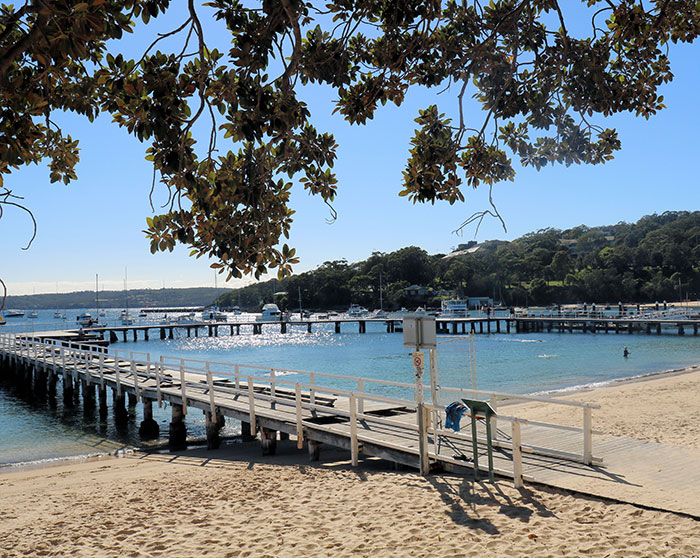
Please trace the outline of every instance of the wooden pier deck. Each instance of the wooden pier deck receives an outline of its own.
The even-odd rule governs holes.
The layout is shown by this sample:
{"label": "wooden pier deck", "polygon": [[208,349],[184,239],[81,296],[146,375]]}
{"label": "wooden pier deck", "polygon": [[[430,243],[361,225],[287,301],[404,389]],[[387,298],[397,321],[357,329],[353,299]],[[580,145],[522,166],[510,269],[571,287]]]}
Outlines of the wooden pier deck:
{"label": "wooden pier deck", "polygon": [[[343,390],[324,384],[329,380],[350,378],[324,374],[231,365],[231,372],[212,372],[218,363],[164,358],[150,362],[143,354],[67,347],[45,339],[38,341],[0,335],[0,377],[55,393],[57,379],[63,379],[64,392],[81,386],[84,405],[95,404],[95,387],[106,414],[106,388],[112,390],[114,419],[128,420],[124,405],[125,395],[134,406],[139,401],[144,405],[144,423],[152,419],[152,403],[172,406],[170,438],[175,444],[184,433],[184,415],[200,409],[207,416],[207,434],[213,448],[217,446],[218,430],[226,417],[242,421],[244,437],[259,436],[263,453],[274,453],[277,437],[296,437],[299,449],[306,445],[312,459],[317,457],[323,443],[349,450],[354,466],[362,456],[374,456],[429,472],[444,470],[472,476],[473,472],[471,431],[465,418],[461,433],[443,429],[444,407],[440,405],[417,405],[415,401],[383,396],[364,389],[374,383],[411,388],[411,384],[356,378],[357,390]],[[615,493],[621,501],[700,517],[700,498],[688,499],[688,489],[700,487],[700,451],[604,435],[591,429],[591,410],[597,406],[549,399],[549,403],[581,406],[584,428],[533,422],[499,413],[494,419],[493,463],[496,474],[513,478],[516,484],[535,482],[602,497]],[[443,388],[443,397],[489,396],[495,407],[501,399],[545,400],[504,394],[487,394]],[[485,420],[478,421],[477,448],[481,475],[487,468]]]}
{"label": "wooden pier deck", "polygon": [[[538,333],[630,333],[661,334],[665,332],[697,336],[700,329],[700,317],[693,316],[667,317],[614,317],[597,314],[579,315],[528,316],[516,315],[504,316],[436,317],[436,330],[437,334],[459,335],[463,334]],[[241,320],[229,322],[202,321],[196,322],[144,323],[140,324],[84,327],[82,331],[87,334],[99,335],[102,339],[111,343],[142,339],[147,341],[155,335],[162,340],[175,338],[175,331],[187,337],[230,335],[240,335],[243,330],[258,334],[271,329],[284,334],[300,330],[311,333],[313,328],[333,326],[335,333],[348,332],[350,327],[362,335],[367,332],[367,324],[384,324],[387,333],[403,332],[402,318],[382,318],[360,317],[353,318],[306,319],[302,320],[274,321]]]}

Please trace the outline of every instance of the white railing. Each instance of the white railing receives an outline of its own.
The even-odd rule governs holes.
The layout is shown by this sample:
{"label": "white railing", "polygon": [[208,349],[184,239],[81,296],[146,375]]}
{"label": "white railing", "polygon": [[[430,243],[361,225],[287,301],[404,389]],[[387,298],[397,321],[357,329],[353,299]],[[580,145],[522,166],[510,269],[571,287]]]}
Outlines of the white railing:
{"label": "white railing", "polygon": [[[438,400],[424,406],[431,416],[421,428],[421,408],[416,401],[365,391],[365,387],[403,388],[413,391],[416,384],[306,371],[162,356],[156,361],[151,360],[149,353],[120,350],[105,351],[87,344],[49,340],[35,341],[29,338],[8,334],[0,336],[0,352],[11,357],[42,362],[56,372],[60,363],[64,375],[69,374],[75,378],[83,374],[89,383],[98,383],[103,389],[108,381],[119,396],[125,387],[141,398],[149,391],[161,405],[164,395],[164,385],[175,379],[179,380],[179,390],[168,389],[168,397],[180,396],[184,413],[191,402],[207,406],[213,415],[222,404],[216,401],[215,394],[247,396],[251,433],[255,433],[257,415],[267,415],[265,409],[284,410],[294,406],[291,423],[296,423],[298,440],[303,440],[303,428],[334,432],[337,426],[316,424],[304,418],[304,412],[315,411],[348,419],[352,461],[357,464],[359,444],[364,441],[392,447],[391,441],[375,439],[370,430],[358,429],[358,421],[366,421],[419,436],[433,435],[434,452],[429,452],[426,445],[420,460],[431,458],[465,464],[438,453],[439,438],[471,442],[471,436],[443,429],[440,421],[446,409]],[[440,386],[440,392],[487,400],[497,412],[499,402],[507,401],[542,402],[549,404],[579,407],[583,410],[583,428],[535,421],[499,414],[493,415],[491,426],[494,432],[497,420],[511,423],[511,440],[497,437],[493,439],[494,446],[512,449],[513,474],[517,487],[522,481],[522,451],[592,464],[596,460],[592,454],[592,428],[591,411],[599,405],[535,396],[501,393]],[[574,454],[522,443],[520,427],[529,425],[583,433],[583,454]],[[372,402],[392,405],[416,412],[418,422],[414,425],[404,421],[365,413],[365,407]],[[356,384],[356,389],[345,389],[319,383],[319,379],[344,381]],[[348,410],[329,406],[328,400],[340,397],[347,398]],[[291,380],[290,375],[306,375],[306,381]],[[395,448],[410,453],[414,451],[403,445]],[[302,389],[307,391],[309,397],[304,401]],[[154,379],[155,389],[147,383]]]}

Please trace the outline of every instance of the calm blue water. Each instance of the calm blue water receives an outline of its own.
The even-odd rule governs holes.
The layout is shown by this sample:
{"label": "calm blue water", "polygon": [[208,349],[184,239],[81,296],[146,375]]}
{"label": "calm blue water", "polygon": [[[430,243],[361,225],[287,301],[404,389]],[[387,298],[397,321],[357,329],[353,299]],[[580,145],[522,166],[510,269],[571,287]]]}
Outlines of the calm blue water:
{"label": "calm blue water", "polygon": [[[520,393],[560,390],[683,367],[700,362],[700,337],[681,337],[670,332],[660,335],[599,333],[595,334],[563,333],[477,335],[475,339],[477,387],[483,390]],[[409,349],[403,347],[401,333],[386,334],[383,324],[368,324],[366,335],[357,333],[357,324],[343,324],[341,334],[334,334],[332,326],[318,327],[309,335],[303,326],[283,335],[276,326],[264,326],[262,335],[254,335],[243,327],[241,336],[229,336],[222,327],[218,338],[187,338],[184,332],[172,340],[143,341],[112,344],[111,349],[148,352],[154,358],[164,355],[182,358],[300,370],[412,383],[413,375]],[[113,426],[111,412],[106,423],[101,423],[95,413],[83,417],[82,407],[64,410],[59,390],[56,409],[48,410],[45,404],[34,408],[6,389],[0,389],[0,431],[5,433],[0,440],[0,465],[114,451],[129,444],[138,444],[137,430],[141,417],[137,416],[126,431],[119,432]],[[472,388],[468,337],[438,336],[438,367],[441,386]],[[42,311],[36,320],[27,320],[12,328],[56,329],[72,327],[77,311],[67,313],[73,320],[53,320],[53,311]],[[198,411],[188,414],[188,430],[193,437],[203,436],[203,417]],[[411,389],[366,386],[365,390],[411,398]],[[157,409],[153,408],[163,434],[167,434],[170,408]],[[355,382],[331,380],[338,387],[353,389]],[[224,434],[236,434],[239,426],[230,421]],[[105,318],[114,324],[119,311],[111,310]],[[290,375],[289,380],[306,382],[306,377]],[[621,355],[626,345],[631,356],[626,359]],[[229,367],[213,366],[214,371],[221,373]],[[317,384],[329,383],[319,378]]]}

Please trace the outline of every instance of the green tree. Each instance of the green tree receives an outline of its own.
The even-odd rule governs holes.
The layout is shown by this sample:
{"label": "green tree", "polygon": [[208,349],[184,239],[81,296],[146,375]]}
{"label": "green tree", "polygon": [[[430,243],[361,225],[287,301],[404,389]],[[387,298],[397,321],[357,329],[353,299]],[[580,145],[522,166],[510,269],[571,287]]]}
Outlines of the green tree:
{"label": "green tree", "polygon": [[[402,104],[410,89],[420,87],[442,89],[449,84],[457,94],[460,118],[450,121],[434,104],[419,111],[399,194],[414,202],[461,201],[463,182],[472,187],[514,178],[513,158],[537,169],[551,163],[603,163],[621,146],[615,130],[599,127],[593,118],[625,111],[648,117],[664,107],[656,89],[672,78],[665,47],[670,42],[695,40],[700,27],[700,6],[693,0],[586,0],[564,3],[554,0],[495,0],[489,3],[428,0],[389,2],[374,0],[263,0],[259,3],[234,0],[211,0],[201,7],[189,0],[180,25],[163,35],[136,61],[122,54],[131,28],[183,5],[165,0],[30,0],[0,7],[0,97],[4,113],[0,126],[0,179],[23,165],[48,160],[51,181],[74,180],[79,144],[51,120],[56,111],[72,111],[91,119],[105,112],[147,147],[157,180],[172,195],[164,213],[147,218],[146,234],[153,250],[172,250],[176,242],[190,246],[192,255],[215,257],[214,265],[234,277],[249,272],[259,275],[274,267],[284,276],[297,260],[294,249],[284,244],[294,216],[289,194],[294,181],[331,205],[338,189],[332,169],[337,154],[334,136],[313,127],[304,85],[315,84],[335,90],[337,112],[352,124],[364,124],[385,103]],[[230,43],[221,52],[205,41],[203,16],[230,33]],[[461,104],[471,95],[484,109],[483,125],[466,122]],[[7,180],[0,183],[0,205],[17,204]],[[591,21],[589,34],[567,31],[573,19]],[[194,133],[200,117],[210,123],[200,148]],[[158,51],[165,37],[180,43],[169,51]]]}

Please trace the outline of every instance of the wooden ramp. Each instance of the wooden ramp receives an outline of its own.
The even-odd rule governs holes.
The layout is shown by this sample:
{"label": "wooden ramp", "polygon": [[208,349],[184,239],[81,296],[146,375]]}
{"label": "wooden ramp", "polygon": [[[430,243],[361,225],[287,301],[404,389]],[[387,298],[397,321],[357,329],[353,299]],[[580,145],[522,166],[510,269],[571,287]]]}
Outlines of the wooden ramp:
{"label": "wooden ramp", "polygon": [[[464,416],[460,433],[443,429],[444,408],[370,393],[363,388],[374,380],[353,377],[359,388],[353,392],[317,383],[320,377],[349,379],[345,377],[297,371],[277,371],[236,365],[231,374],[212,373],[211,368],[222,364],[180,359],[178,367],[169,362],[144,360],[141,355],[98,352],[93,347],[75,348],[56,343],[4,337],[0,346],[0,373],[35,385],[62,377],[64,383],[80,380],[85,388],[111,389],[115,398],[127,393],[146,404],[168,402],[183,413],[199,410],[210,416],[230,417],[242,421],[264,441],[279,432],[297,437],[299,447],[306,443],[312,456],[323,443],[350,450],[353,465],[363,455],[374,456],[424,470],[443,470],[473,476],[473,445],[469,418]],[[584,406],[584,429],[548,424],[500,415],[492,419],[493,441],[493,467],[496,474],[514,478],[517,487],[523,480],[663,510],[687,514],[700,518],[700,451],[598,434],[590,429],[590,405],[558,400],[551,403]],[[477,453],[481,476],[488,467],[485,418],[477,421]],[[303,373],[310,377],[304,382],[298,381]]]}

